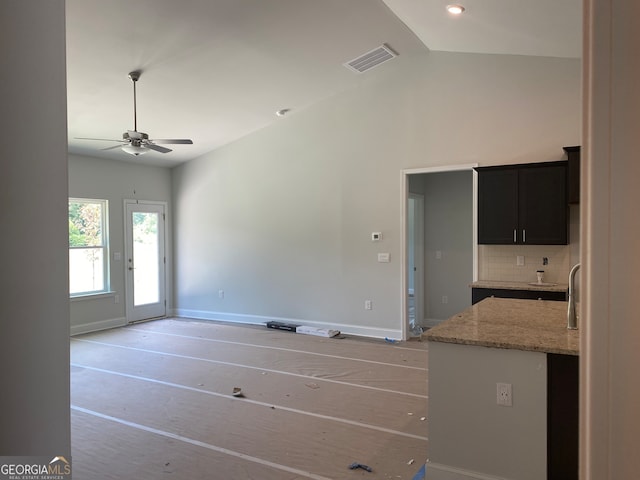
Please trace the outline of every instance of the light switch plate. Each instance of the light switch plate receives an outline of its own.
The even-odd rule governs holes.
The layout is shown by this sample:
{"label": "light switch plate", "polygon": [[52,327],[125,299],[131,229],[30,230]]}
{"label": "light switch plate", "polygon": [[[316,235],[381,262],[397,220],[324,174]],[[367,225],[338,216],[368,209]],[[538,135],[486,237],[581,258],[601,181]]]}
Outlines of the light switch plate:
{"label": "light switch plate", "polygon": [[378,262],[382,263],[386,263],[390,262],[390,254],[388,253],[378,253]]}

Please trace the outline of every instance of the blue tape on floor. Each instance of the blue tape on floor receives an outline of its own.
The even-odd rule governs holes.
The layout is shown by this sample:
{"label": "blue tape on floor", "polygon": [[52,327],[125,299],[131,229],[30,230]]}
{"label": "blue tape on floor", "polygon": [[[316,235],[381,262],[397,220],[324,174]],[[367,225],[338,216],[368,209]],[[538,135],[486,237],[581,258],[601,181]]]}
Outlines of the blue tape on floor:
{"label": "blue tape on floor", "polygon": [[425,479],[426,471],[426,465],[423,465],[413,478],[413,480],[423,480]]}

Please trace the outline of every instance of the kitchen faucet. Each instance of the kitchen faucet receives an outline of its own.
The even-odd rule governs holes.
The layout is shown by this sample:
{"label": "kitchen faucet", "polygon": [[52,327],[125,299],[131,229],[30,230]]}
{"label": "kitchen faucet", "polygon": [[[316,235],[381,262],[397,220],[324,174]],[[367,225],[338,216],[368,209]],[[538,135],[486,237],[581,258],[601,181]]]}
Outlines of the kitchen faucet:
{"label": "kitchen faucet", "polygon": [[580,262],[579,264],[574,265],[569,274],[568,302],[568,310],[567,317],[568,321],[567,326],[568,329],[578,329],[577,322],[577,316],[575,296],[575,276],[577,271],[580,267]]}

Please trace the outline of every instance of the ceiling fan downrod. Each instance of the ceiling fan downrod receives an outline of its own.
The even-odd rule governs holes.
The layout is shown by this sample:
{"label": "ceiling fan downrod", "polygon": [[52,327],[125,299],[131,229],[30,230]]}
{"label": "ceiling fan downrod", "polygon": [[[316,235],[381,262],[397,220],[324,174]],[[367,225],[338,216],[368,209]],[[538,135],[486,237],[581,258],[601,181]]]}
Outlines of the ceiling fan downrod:
{"label": "ceiling fan downrod", "polygon": [[134,131],[138,132],[137,131],[137,116],[136,87],[136,83],[140,77],[141,73],[141,71],[137,70],[129,73],[128,76],[132,81],[133,83],[133,89],[134,111]]}

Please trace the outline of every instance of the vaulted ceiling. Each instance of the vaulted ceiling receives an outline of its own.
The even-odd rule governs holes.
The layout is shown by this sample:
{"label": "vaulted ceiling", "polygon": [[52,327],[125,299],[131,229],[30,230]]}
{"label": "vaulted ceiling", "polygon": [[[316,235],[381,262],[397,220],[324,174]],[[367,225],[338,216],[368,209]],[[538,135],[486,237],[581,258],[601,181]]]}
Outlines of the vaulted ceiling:
{"label": "vaulted ceiling", "polygon": [[[386,68],[393,68],[392,61],[362,74],[354,73],[343,64],[385,43],[403,58],[425,54],[428,50],[580,58],[582,14],[580,0],[465,0],[465,14],[455,18],[445,11],[445,0],[112,0],[67,0],[67,48],[69,151],[73,153],[162,166],[175,166],[281,120],[274,112],[290,108],[288,116],[336,93],[358,86],[362,75],[374,75]],[[136,158],[115,147],[125,131],[134,129],[132,81],[126,75],[135,69],[143,72],[137,84],[137,128],[152,138],[191,138],[195,144],[169,146],[174,151],[164,154],[152,151]],[[76,137],[104,138],[100,141],[80,140]]]}

